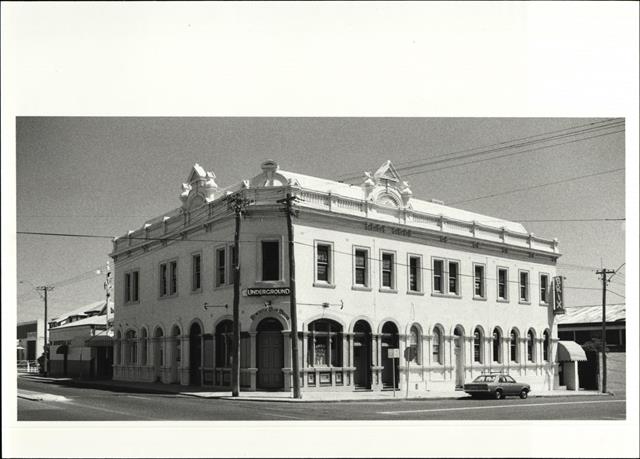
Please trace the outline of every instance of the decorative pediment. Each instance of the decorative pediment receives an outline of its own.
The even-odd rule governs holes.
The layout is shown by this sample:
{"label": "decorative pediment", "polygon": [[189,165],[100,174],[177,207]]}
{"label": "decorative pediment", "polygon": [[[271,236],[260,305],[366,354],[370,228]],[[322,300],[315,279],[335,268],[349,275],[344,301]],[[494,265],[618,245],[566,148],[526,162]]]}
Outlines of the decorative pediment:
{"label": "decorative pediment", "polygon": [[402,180],[400,176],[391,161],[387,160],[383,165],[381,165],[375,173],[365,172],[365,180],[361,185],[365,195],[365,199],[372,201],[384,206],[401,207],[399,206],[409,207],[409,203],[412,193],[407,182]]}
{"label": "decorative pediment", "polygon": [[277,162],[273,160],[267,160],[261,164],[262,173],[253,178],[250,183],[250,186],[259,188],[263,187],[286,186],[291,184],[285,176],[278,172],[279,166]]}
{"label": "decorative pediment", "polygon": [[182,190],[180,198],[183,203],[183,208],[188,209],[202,205],[206,202],[214,199],[218,186],[215,182],[215,174],[204,170],[197,162],[193,167],[188,177],[187,182],[182,184]]}

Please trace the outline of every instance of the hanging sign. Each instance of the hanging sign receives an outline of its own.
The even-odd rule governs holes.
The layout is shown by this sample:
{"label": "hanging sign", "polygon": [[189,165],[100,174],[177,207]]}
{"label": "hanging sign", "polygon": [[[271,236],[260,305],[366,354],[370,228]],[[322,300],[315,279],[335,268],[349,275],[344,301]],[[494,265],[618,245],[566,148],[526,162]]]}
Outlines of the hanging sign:
{"label": "hanging sign", "polygon": [[553,276],[553,293],[554,307],[553,305],[554,314],[565,314],[564,306],[563,285],[563,276]]}
{"label": "hanging sign", "polygon": [[282,287],[278,288],[248,288],[244,291],[245,296],[286,296],[291,294],[291,289],[288,287]]}

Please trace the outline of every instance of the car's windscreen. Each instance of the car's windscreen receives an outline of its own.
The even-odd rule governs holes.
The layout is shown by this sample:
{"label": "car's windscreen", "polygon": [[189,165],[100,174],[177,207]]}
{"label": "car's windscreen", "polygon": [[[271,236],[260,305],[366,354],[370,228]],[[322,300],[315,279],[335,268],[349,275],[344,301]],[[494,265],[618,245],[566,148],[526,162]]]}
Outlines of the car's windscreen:
{"label": "car's windscreen", "polygon": [[495,380],[495,376],[489,375],[480,375],[482,376],[478,376],[474,381],[475,382],[492,382]]}

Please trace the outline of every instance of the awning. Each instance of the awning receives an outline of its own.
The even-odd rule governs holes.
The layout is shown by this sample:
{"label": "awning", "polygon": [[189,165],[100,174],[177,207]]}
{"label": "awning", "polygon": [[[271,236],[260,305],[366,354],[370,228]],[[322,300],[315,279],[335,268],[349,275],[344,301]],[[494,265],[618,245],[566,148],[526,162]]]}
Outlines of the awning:
{"label": "awning", "polygon": [[557,360],[558,362],[567,361],[586,361],[587,359],[586,355],[582,347],[577,343],[573,341],[558,341]]}
{"label": "awning", "polygon": [[113,347],[113,338],[110,336],[101,335],[97,335],[90,338],[85,341],[85,345],[88,347]]}

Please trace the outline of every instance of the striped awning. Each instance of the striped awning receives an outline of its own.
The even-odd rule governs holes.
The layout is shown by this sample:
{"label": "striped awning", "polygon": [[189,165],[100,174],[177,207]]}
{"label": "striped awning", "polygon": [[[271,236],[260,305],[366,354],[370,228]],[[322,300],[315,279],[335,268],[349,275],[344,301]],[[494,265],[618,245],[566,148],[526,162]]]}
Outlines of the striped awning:
{"label": "striped awning", "polygon": [[582,347],[577,343],[573,341],[558,341],[557,356],[557,361],[561,362],[564,361],[586,361],[587,359],[586,355]]}

